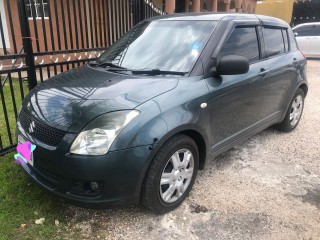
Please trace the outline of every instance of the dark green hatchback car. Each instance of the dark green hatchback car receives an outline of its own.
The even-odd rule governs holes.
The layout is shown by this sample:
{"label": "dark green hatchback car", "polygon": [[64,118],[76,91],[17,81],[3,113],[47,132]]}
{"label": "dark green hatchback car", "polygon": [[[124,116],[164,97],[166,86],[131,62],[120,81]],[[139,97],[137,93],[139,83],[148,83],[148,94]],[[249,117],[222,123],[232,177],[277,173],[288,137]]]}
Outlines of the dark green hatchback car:
{"label": "dark green hatchback car", "polygon": [[17,123],[19,143],[30,142],[36,147],[29,162],[22,164],[23,168],[34,181],[49,192],[81,205],[104,207],[125,204],[141,204],[153,211],[163,213],[174,209],[186,198],[194,183],[198,169],[203,169],[209,157],[214,157],[268,127],[274,125],[286,132],[293,130],[299,123],[308,89],[305,70],[306,60],[298,49],[289,25],[278,19],[258,15],[238,14],[190,14],[164,16],[148,19],[138,24],[115,43],[94,62],[51,78],[33,89],[25,99]]}

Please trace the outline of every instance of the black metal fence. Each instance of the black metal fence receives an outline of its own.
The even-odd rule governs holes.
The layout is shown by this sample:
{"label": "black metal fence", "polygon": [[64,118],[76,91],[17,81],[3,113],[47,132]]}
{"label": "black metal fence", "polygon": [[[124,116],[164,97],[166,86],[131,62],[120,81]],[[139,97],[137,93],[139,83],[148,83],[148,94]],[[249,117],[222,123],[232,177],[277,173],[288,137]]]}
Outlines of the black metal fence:
{"label": "black metal fence", "polygon": [[15,148],[16,144],[15,134],[15,125],[21,103],[25,95],[40,82],[50,77],[93,60],[134,25],[144,19],[165,13],[149,0],[0,0],[0,97],[1,101],[0,108],[0,156]]}
{"label": "black metal fence", "polygon": [[311,22],[319,22],[320,20],[320,0],[311,0],[309,1],[298,1],[294,2],[293,8],[293,12],[292,17],[291,26],[295,26],[299,24]]}

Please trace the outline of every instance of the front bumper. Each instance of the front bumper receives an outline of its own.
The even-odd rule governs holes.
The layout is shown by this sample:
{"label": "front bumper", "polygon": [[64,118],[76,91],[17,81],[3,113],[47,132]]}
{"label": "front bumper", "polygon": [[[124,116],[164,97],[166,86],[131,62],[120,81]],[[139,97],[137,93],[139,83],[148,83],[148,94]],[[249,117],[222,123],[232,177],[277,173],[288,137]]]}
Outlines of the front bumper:
{"label": "front bumper", "polygon": [[[70,146],[70,139],[75,137],[66,135],[61,143],[54,149],[48,149],[36,143],[36,148],[34,152],[34,165],[26,164],[22,164],[24,170],[33,181],[46,190],[55,195],[70,201],[75,204],[86,207],[102,207],[138,204],[140,197],[140,191],[144,176],[150,161],[151,151],[148,146],[142,146],[124,150],[110,152],[103,156],[84,156],[67,153],[68,146]],[[29,141],[34,142],[28,138],[21,128],[18,127],[18,134]],[[99,184],[99,189],[95,191],[90,187],[90,182],[95,182]]]}

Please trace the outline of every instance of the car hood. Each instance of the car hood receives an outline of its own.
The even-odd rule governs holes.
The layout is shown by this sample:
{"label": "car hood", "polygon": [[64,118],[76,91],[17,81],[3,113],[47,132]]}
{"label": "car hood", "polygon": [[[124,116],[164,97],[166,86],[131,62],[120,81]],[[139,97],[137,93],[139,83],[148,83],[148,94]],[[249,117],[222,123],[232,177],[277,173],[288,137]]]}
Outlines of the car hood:
{"label": "car hood", "polygon": [[23,111],[48,125],[64,131],[77,133],[89,122],[96,117],[102,114],[113,111],[129,109],[133,109],[144,102],[158,95],[171,90],[177,86],[178,78],[168,78],[145,76],[140,76],[117,74],[110,72],[97,70],[87,66],[82,67],[63,73],[45,81],[32,90],[27,96],[23,103]]}

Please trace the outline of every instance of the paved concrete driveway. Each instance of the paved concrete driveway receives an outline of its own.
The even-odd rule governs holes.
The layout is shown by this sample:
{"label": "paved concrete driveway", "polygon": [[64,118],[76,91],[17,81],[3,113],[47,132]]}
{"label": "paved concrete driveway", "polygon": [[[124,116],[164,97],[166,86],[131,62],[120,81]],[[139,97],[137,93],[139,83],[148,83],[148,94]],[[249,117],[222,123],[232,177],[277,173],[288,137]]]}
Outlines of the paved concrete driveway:
{"label": "paved concrete driveway", "polygon": [[303,116],[298,128],[292,133],[284,134],[272,129],[268,129],[210,162],[206,169],[200,172],[193,190],[187,200],[177,210],[165,215],[157,216],[139,208],[97,211],[80,209],[73,207],[69,207],[69,213],[73,216],[69,225],[70,237],[75,236],[70,232],[78,232],[82,238],[97,239],[212,239],[220,240],[229,239],[243,240],[248,239],[274,240],[278,239],[289,240],[313,240],[320,239],[320,92],[320,61],[308,60],[309,91]]}

